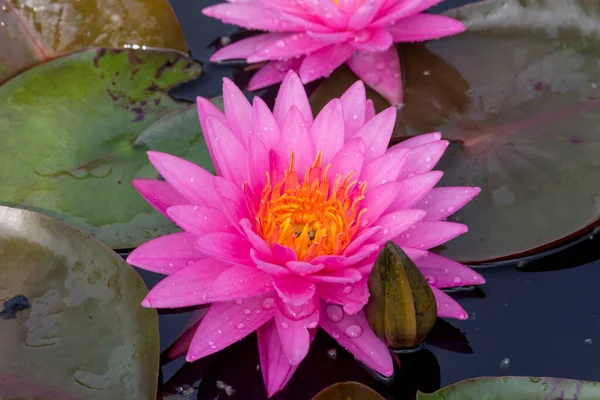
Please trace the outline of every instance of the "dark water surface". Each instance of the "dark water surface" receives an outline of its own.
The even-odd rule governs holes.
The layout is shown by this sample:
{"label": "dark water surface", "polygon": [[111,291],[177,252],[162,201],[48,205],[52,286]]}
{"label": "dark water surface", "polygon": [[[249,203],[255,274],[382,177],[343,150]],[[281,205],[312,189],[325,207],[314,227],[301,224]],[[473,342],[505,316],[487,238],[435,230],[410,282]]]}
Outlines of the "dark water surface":
{"label": "dark water surface", "polygon": [[[378,383],[343,350],[325,335],[320,335],[289,386],[278,398],[307,399],[324,386],[337,381],[356,379],[375,386],[387,394],[394,393],[394,398],[405,399],[416,388],[431,390],[468,378],[487,375],[517,375],[550,376],[600,381],[600,304],[597,283],[600,279],[599,238],[586,238],[570,248],[528,263],[512,263],[478,269],[488,281],[481,289],[460,291],[454,294],[471,316],[467,321],[448,320],[450,325],[438,326],[431,341],[447,350],[430,345],[417,354],[399,355],[404,369],[396,371],[396,382],[391,386]],[[202,380],[198,399],[228,398],[225,392],[217,388],[216,381],[221,379],[238,391],[232,398],[249,399],[265,398],[260,383],[260,373],[255,369],[258,359],[254,335],[218,355],[198,363],[197,371],[180,375],[169,381],[184,363],[182,359],[162,367],[166,393],[172,393],[175,386]],[[201,15],[201,8],[217,2],[212,0],[170,0],[186,35],[193,58],[204,63],[206,73],[198,81],[174,94],[190,100],[197,95],[211,97],[220,94],[222,76],[234,77],[234,68],[212,65],[207,61],[213,50],[211,44],[221,36],[233,34],[237,29]],[[163,314],[160,318],[161,349],[168,347],[179,334],[189,314]],[[447,0],[432,10],[436,12],[473,2],[464,0]],[[147,284],[151,287],[162,277],[140,270]],[[337,349],[337,359],[333,360],[326,352]]]}

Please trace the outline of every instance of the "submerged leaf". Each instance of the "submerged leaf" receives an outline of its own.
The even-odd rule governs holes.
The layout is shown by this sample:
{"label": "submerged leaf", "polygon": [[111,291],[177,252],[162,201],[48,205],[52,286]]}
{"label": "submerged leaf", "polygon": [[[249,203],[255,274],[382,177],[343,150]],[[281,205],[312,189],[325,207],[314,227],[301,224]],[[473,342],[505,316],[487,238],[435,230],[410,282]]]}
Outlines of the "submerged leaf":
{"label": "submerged leaf", "polygon": [[358,382],[344,382],[335,384],[325,389],[314,397],[312,400],[384,400],[384,398],[372,389]]}

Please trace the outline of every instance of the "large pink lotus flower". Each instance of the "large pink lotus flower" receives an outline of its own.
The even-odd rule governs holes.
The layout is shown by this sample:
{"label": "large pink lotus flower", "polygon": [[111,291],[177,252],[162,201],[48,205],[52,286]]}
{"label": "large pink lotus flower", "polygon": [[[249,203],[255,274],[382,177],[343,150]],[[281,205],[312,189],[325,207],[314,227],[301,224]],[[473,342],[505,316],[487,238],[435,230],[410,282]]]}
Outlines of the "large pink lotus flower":
{"label": "large pink lotus flower", "polygon": [[281,87],[272,113],[259,97],[251,105],[232,81],[224,80],[224,114],[205,98],[198,98],[198,113],[217,176],[183,159],[159,152],[149,151],[149,158],[165,181],[138,179],[133,184],[146,200],[185,231],[154,239],[135,250],[127,260],[138,267],[169,275],[152,289],[142,304],[147,307],[173,308],[212,303],[190,342],[186,360],[193,361],[224,348],[257,330],[262,369],[269,396],[282,389],[306,354],[316,330],[319,326],[366,365],[388,377],[393,373],[392,359],[385,344],[378,339],[368,325],[362,308],[369,299],[367,279],[379,250],[390,239],[402,247],[429,280],[438,303],[438,316],[466,319],[467,313],[440,288],[484,283],[484,279],[469,268],[427,251],[467,231],[466,225],[443,221],[479,192],[479,188],[461,187],[433,188],[443,174],[432,169],[449,144],[437,132],[414,137],[387,149],[397,113],[393,106],[376,116],[371,102],[366,101],[364,84],[358,81],[340,99],[332,99],[314,119],[299,76],[290,71]]}
{"label": "large pink lotus flower", "polygon": [[421,12],[443,0],[229,0],[229,4],[220,4],[203,9],[203,13],[227,23],[270,32],[239,41],[220,50],[212,56],[211,61],[219,61],[231,59],[246,59],[248,63],[268,61],[251,79],[248,89],[255,90],[281,81],[289,69],[296,71],[304,84],[328,75],[345,63],[365,82],[394,105],[402,103],[402,82],[399,58],[393,42],[416,42],[440,38],[464,31],[464,25],[459,21],[443,16],[425,14]]}

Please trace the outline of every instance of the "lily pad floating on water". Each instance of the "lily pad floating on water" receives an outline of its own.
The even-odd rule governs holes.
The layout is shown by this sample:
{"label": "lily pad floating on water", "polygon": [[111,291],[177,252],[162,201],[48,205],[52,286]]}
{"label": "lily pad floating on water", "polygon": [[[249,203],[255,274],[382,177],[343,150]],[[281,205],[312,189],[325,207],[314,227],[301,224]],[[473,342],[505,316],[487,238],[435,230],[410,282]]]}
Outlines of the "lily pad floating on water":
{"label": "lily pad floating on water", "polygon": [[136,48],[148,47],[167,48],[187,53],[188,49],[184,36],[175,15],[166,0],[105,0],[101,2],[94,0],[38,0],[34,2],[23,0],[0,0],[0,28],[2,32],[2,40],[0,44],[0,83],[15,75],[23,70],[60,55],[92,47]]}
{"label": "lily pad floating on water", "polygon": [[528,377],[483,377],[462,381],[430,394],[417,393],[417,400],[541,400],[550,399],[573,400],[594,400],[600,398],[600,384],[595,382],[580,381],[568,379]]}
{"label": "lily pad floating on water", "polygon": [[[453,10],[445,14],[462,20],[468,28],[466,33],[424,44],[399,46],[405,79],[405,106],[399,111],[394,141],[426,132],[440,131],[451,144],[438,166],[445,174],[440,186],[480,186],[483,190],[474,200],[450,219],[469,225],[469,232],[437,249],[445,256],[465,262],[477,263],[509,259],[538,253],[591,231],[600,221],[600,67],[600,7],[597,3],[581,0],[487,0]],[[342,91],[357,79],[346,69],[340,69],[317,90],[311,100],[317,106]],[[382,99],[371,95],[379,109],[386,106]]]}
{"label": "lily pad floating on water", "polygon": [[114,249],[131,248],[151,238],[173,232],[176,228],[169,220],[152,209],[129,184],[134,177],[157,177],[145,154],[147,150],[166,150],[183,157],[194,152],[189,160],[203,164],[198,158],[204,157],[195,144],[202,141],[198,123],[196,132],[172,133],[183,140],[173,140],[171,131],[162,131],[136,141],[139,135],[161,118],[183,107],[183,103],[172,100],[167,92],[173,85],[197,77],[201,71],[200,65],[177,53],[161,51],[93,49],[62,57],[33,68],[12,79],[0,87],[0,124],[3,128],[3,144],[0,148],[0,169],[4,172],[0,180],[0,204],[30,209],[61,219],[92,234]]}
{"label": "lily pad floating on water", "polygon": [[[140,276],[115,253],[89,235],[54,219],[29,211],[0,206],[0,251],[2,262],[0,277],[0,300],[4,309],[0,317],[0,398],[7,400],[30,398],[53,400],[91,400],[118,399],[147,400],[155,398],[158,368],[158,318],[155,310],[142,308],[139,304],[148,292]],[[12,313],[5,313],[8,307]]]}

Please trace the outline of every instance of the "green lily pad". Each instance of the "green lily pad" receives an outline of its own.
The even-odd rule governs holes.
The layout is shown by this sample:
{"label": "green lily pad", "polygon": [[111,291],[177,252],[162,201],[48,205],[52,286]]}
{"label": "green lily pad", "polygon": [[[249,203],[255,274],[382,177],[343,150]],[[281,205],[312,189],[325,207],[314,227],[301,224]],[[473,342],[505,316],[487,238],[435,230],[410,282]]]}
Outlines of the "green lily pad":
{"label": "green lily pad", "polygon": [[317,394],[312,400],[383,400],[383,397],[374,390],[363,384],[356,382],[345,382],[332,385]]}
{"label": "green lily pad", "polygon": [[[449,11],[446,15],[462,20],[468,28],[466,33],[422,44],[401,45],[399,49],[404,69],[405,89],[405,104],[398,114],[394,142],[421,133],[440,131],[451,144],[438,166],[445,174],[439,185],[455,186],[461,185],[482,187],[482,194],[449,219],[467,224],[470,231],[436,250],[445,256],[466,262],[477,263],[509,259],[535,254],[589,232],[600,223],[600,159],[598,155],[600,144],[600,9],[596,3],[586,1],[540,0],[487,0]],[[313,96],[334,96],[352,81],[350,71],[340,70]],[[380,98],[373,96],[379,109],[386,105]],[[324,99],[313,99],[313,103],[322,103]]]}
{"label": "green lily pad", "polygon": [[172,133],[164,132],[162,144],[154,134],[151,147],[135,139],[159,119],[183,107],[183,103],[172,100],[166,91],[175,84],[199,76],[201,67],[189,59],[173,52],[94,49],[56,59],[29,70],[0,86],[0,124],[3,128],[3,145],[0,150],[0,204],[35,210],[63,220],[92,234],[113,248],[132,248],[149,239],[174,231],[174,224],[154,210],[131,188],[130,181],[137,177],[156,177],[156,171],[150,166],[145,152],[150,149],[161,150],[163,145],[176,155],[185,155],[193,150],[192,143],[202,142],[199,125],[194,136],[170,143]]}
{"label": "green lily pad", "polygon": [[600,398],[600,384],[595,382],[580,381],[568,379],[528,377],[483,377],[463,381],[447,387],[430,394],[417,393],[417,400],[545,400],[550,399],[573,400],[594,400]]}
{"label": "green lily pad", "polygon": [[167,0],[104,0],[100,3],[96,0],[37,0],[33,2],[22,0],[0,0],[0,27],[2,31],[2,39],[0,43],[0,83],[15,75],[23,70],[60,55],[92,47],[137,48],[148,47],[167,48],[187,53],[188,49],[183,33],[172,9]]}
{"label": "green lily pad", "polygon": [[54,219],[29,211],[0,206],[0,253],[2,262],[0,276],[0,301],[3,307],[0,313],[0,397],[4,400],[31,399],[58,400],[95,400],[116,399],[149,400],[155,398],[158,375],[159,350],[158,337],[158,317],[155,310],[142,308],[140,303],[148,291],[139,275],[116,254],[89,235]]}

